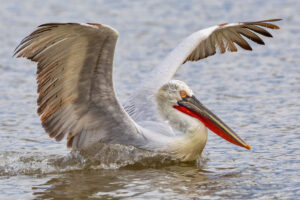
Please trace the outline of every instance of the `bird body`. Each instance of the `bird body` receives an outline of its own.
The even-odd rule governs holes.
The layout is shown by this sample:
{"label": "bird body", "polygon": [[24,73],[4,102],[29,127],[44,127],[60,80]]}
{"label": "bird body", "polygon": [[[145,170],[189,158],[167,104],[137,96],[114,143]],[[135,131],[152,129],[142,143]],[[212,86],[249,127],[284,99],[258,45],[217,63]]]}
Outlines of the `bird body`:
{"label": "bird body", "polygon": [[44,24],[40,26],[32,33],[23,39],[15,52],[19,57],[25,57],[38,63],[37,72],[38,94],[38,113],[41,117],[42,125],[49,136],[59,141],[67,135],[67,146],[75,150],[85,149],[96,143],[108,143],[130,145],[147,150],[168,152],[183,161],[194,160],[201,155],[207,140],[207,133],[209,129],[230,142],[245,148],[250,149],[249,145],[242,140],[236,133],[201,103],[196,98],[193,92],[184,82],[172,79],[179,67],[187,61],[196,61],[215,54],[216,52],[237,51],[235,44],[246,50],[252,50],[245,37],[259,44],[265,44],[257,34],[272,37],[272,35],[263,28],[280,29],[272,23],[280,19],[264,20],[264,21],[223,24],[198,31],[185,38],[159,65],[155,67],[148,77],[127,100],[123,107],[119,102],[115,94],[112,78],[114,50],[117,42],[118,34],[116,30],[106,25],[96,24],[54,23]]}

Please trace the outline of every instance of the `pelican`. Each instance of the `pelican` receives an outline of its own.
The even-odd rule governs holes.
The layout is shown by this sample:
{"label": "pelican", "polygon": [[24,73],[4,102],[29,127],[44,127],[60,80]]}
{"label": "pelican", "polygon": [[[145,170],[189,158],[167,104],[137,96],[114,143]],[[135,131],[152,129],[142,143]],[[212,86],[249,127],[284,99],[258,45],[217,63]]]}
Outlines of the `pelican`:
{"label": "pelican", "polygon": [[95,144],[114,144],[131,145],[142,149],[167,153],[182,161],[193,161],[200,156],[206,144],[209,129],[226,140],[234,144],[250,150],[250,146],[220,119],[201,103],[195,96],[191,88],[181,81],[172,79],[178,69],[188,61],[197,61],[217,53],[234,52],[238,50],[235,44],[246,50],[253,50],[246,40],[246,38],[263,46],[263,41],[258,35],[273,37],[266,29],[280,29],[273,23],[282,19],[272,19],[260,21],[220,24],[195,32],[187,37],[173,50],[166,57],[160,64],[155,67],[149,75],[128,98],[122,106],[118,100],[113,85],[113,62],[114,52],[119,33],[110,26],[92,23],[49,23],[41,25],[33,32],[23,39],[15,51],[15,55],[29,59],[37,63],[37,91],[39,95],[37,100],[38,108],[37,112],[41,117],[42,126],[52,139],[60,142],[66,135],[67,139],[67,147],[76,150],[84,150]]}

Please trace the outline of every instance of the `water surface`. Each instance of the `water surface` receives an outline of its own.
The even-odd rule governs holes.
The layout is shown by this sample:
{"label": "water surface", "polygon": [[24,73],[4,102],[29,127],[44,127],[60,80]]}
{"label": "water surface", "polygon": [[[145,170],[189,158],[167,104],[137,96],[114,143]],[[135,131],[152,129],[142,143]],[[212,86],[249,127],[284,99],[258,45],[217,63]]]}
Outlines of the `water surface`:
{"label": "water surface", "polygon": [[[297,0],[251,1],[216,1],[129,1],[65,1],[14,0],[1,2],[0,11],[0,75],[0,199],[127,199],[276,199],[297,199],[300,195],[300,125],[300,73],[299,62],[300,4]],[[253,51],[217,55],[195,63],[188,63],[179,70],[175,78],[184,81],[191,87],[198,98],[229,125],[252,146],[252,150],[248,151],[233,145],[210,133],[207,145],[201,158],[195,163],[178,163],[167,156],[143,151],[130,147],[111,146],[100,149],[97,159],[88,159],[79,154],[70,154],[64,142],[58,143],[51,140],[41,127],[36,111],[36,101],[35,64],[23,59],[12,59],[12,53],[17,44],[39,24],[50,22],[92,22],[108,24],[118,30],[120,35],[115,53],[115,84],[120,100],[123,101],[147,75],[179,41],[194,31],[213,25],[228,22],[269,19],[270,18],[283,18],[280,31],[272,31],[273,39],[265,38],[265,46],[253,45]]]}

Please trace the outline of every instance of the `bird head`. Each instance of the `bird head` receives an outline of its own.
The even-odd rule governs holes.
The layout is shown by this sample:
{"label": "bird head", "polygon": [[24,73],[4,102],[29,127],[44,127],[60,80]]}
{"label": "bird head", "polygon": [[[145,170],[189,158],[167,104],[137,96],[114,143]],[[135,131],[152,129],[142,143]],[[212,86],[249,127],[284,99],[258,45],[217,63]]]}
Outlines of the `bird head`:
{"label": "bird head", "polygon": [[[189,121],[194,121],[196,120],[204,125],[209,129],[224,139],[236,145],[246,148],[250,150],[250,146],[242,139],[230,128],[219,118],[214,114],[207,108],[194,96],[193,92],[184,82],[177,80],[171,80],[162,86],[156,94],[156,98],[159,112],[163,117],[173,123],[173,127],[177,127],[187,126],[190,124]],[[184,125],[178,126],[174,125],[174,122],[179,124],[183,122]],[[184,128],[188,130],[188,127]]]}

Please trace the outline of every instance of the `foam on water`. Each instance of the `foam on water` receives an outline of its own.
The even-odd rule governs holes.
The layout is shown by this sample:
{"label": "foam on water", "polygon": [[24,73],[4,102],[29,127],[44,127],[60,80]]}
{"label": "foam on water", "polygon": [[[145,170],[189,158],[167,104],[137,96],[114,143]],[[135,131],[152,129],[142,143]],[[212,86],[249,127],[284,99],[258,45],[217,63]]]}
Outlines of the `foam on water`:
{"label": "foam on water", "polygon": [[74,151],[64,156],[44,153],[34,153],[26,152],[28,153],[16,152],[2,152],[0,156],[0,176],[30,175],[57,173],[65,172],[74,170],[97,169],[117,169],[123,167],[133,167],[137,168],[158,167],[166,166],[178,163],[180,162],[167,154],[163,153],[148,151],[136,148],[132,146],[127,146],[115,144],[96,144],[84,151]]}

